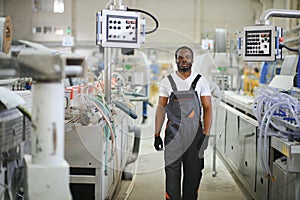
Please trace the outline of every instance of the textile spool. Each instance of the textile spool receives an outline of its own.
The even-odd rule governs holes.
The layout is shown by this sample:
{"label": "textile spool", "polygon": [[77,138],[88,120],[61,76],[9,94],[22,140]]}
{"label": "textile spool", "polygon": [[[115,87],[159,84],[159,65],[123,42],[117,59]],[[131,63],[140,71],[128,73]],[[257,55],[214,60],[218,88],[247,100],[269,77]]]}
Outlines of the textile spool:
{"label": "textile spool", "polygon": [[12,39],[12,26],[11,19],[8,15],[7,17],[0,17],[0,52],[5,52],[3,53],[8,54],[10,51]]}

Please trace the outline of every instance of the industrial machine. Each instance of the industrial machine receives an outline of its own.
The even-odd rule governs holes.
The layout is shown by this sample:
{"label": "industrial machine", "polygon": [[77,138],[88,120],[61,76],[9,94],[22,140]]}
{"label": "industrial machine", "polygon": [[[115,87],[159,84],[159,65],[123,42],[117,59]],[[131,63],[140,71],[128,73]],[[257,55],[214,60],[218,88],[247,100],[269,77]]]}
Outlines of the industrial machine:
{"label": "industrial machine", "polygon": [[[140,10],[130,9],[122,5],[122,1],[115,1],[113,5],[108,5],[109,8],[104,9],[96,14],[96,44],[99,45],[99,49],[104,52],[104,68],[99,73],[99,77],[92,74],[86,73],[90,80],[82,84],[70,86],[65,89],[65,97],[66,101],[65,108],[65,157],[70,165],[70,186],[73,199],[93,199],[97,200],[108,199],[113,199],[122,179],[130,180],[133,175],[125,171],[128,165],[136,161],[139,151],[139,147],[141,135],[141,129],[140,125],[144,119],[145,107],[149,102],[149,97],[147,92],[149,79],[149,62],[143,53],[135,52],[145,40],[145,35],[154,31],[146,32],[145,20],[141,18],[140,13],[150,14]],[[154,17],[150,15],[156,22]]]}
{"label": "industrial machine", "polygon": [[[3,128],[1,134],[1,142],[6,143],[3,150],[8,153],[6,159],[1,161],[8,172],[3,183],[4,187],[9,194],[6,198],[10,199],[21,198],[25,195],[27,199],[37,199],[41,198],[46,199],[53,198],[40,191],[47,191],[54,194],[56,198],[71,199],[68,183],[68,165],[64,159],[63,152],[64,148],[62,144],[64,136],[63,131],[63,106],[61,113],[59,109],[63,104],[63,86],[61,82],[62,74],[62,65],[59,56],[47,51],[34,52],[28,51],[20,54],[18,59],[6,56],[1,58],[1,78],[27,77],[31,77],[34,81],[32,93],[25,93],[33,104],[32,111],[25,109],[18,102],[12,107],[5,107],[3,114],[7,113],[7,117],[3,118]],[[7,105],[7,95],[11,98],[16,98],[3,89],[3,93],[1,93],[1,103]],[[54,113],[48,110],[51,106],[58,108]],[[50,95],[49,90],[54,90],[58,96]],[[30,145],[31,149],[26,151],[25,145]],[[14,152],[15,157],[8,152]],[[38,185],[33,181],[39,181]],[[14,178],[18,178],[16,183]],[[18,112],[12,111],[17,109]],[[12,125],[12,129],[8,128]],[[59,176],[53,176],[59,174]]]}
{"label": "industrial machine", "polygon": [[[85,84],[70,86],[65,88],[65,157],[70,165],[70,183],[73,199],[112,199],[122,179],[131,179],[133,176],[125,171],[126,167],[135,161],[138,157],[141,134],[141,128],[143,103],[148,101],[148,97],[143,90],[147,82],[147,62],[142,55],[137,54],[134,56],[126,56],[126,60],[121,56],[120,62],[115,62],[112,66],[111,104],[109,105],[104,98],[103,87],[104,81],[100,77],[93,77],[92,81]],[[133,74],[136,73],[140,75],[139,79],[134,82]],[[129,62],[129,60],[135,60],[137,65]],[[133,68],[128,69],[124,67],[129,65]]]}
{"label": "industrial machine", "polygon": [[[149,105],[148,87],[149,75],[149,63],[143,53],[137,52],[132,55],[122,55],[123,50],[135,51],[144,41],[145,35],[154,31],[146,31],[145,20],[141,18],[140,13],[149,14],[144,11],[130,9],[122,5],[121,1],[116,2],[97,14],[96,22],[97,26],[97,45],[104,49],[104,68],[96,75],[88,72],[85,61],[82,57],[50,50],[28,41],[19,41],[32,49],[21,50],[13,57],[0,53],[0,114],[1,118],[0,123],[0,200],[13,199],[88,199],[92,200],[113,199],[122,179],[131,180],[133,175],[124,170],[138,158],[141,133],[140,125],[146,116],[145,106]],[[11,24],[0,21],[1,31],[1,51],[5,52],[10,49],[2,44],[8,44],[11,38]],[[75,78],[82,78],[75,82]]]}
{"label": "industrial machine", "polygon": [[[261,74],[260,85],[255,92],[255,96],[241,95],[234,91],[224,91],[220,105],[218,119],[224,122],[225,129],[221,126],[217,126],[217,132],[221,133],[218,138],[217,144],[217,148],[221,156],[229,165],[243,185],[254,199],[300,199],[300,193],[299,181],[300,174],[299,164],[300,159],[299,130],[299,90],[297,73],[299,69],[299,50],[287,47],[283,42],[283,29],[270,24],[269,17],[300,18],[300,12],[297,10],[285,10],[269,9],[262,14],[256,25],[245,27],[239,39],[239,52],[245,62],[262,62],[265,69]],[[298,55],[293,55],[283,56],[283,48],[298,52]]]}
{"label": "industrial machine", "polygon": [[1,185],[0,200],[16,198],[17,194],[22,195],[22,174],[20,169],[23,165],[22,159],[26,149],[26,141],[30,136],[31,127],[31,123],[22,113],[19,109],[19,106],[29,107],[31,106],[28,102],[26,105],[24,99],[28,99],[28,92],[23,92],[18,94],[4,87],[0,87],[1,94],[0,105],[1,126],[0,130],[0,139],[1,153],[0,160],[1,166],[0,181]]}

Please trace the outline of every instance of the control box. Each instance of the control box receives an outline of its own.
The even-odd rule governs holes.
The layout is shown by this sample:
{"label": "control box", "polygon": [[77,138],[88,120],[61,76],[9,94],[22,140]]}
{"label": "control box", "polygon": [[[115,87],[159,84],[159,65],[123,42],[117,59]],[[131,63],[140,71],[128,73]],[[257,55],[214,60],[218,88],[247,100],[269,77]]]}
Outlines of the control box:
{"label": "control box", "polygon": [[278,59],[282,59],[282,51],[279,47],[279,40],[282,36],[282,28],[270,25],[265,26],[252,26],[244,27],[243,38],[240,42],[239,46],[241,47],[241,52],[244,61],[274,61]]}
{"label": "control box", "polygon": [[96,18],[97,18],[96,23],[97,29],[96,44],[105,47],[133,48],[139,48],[142,42],[144,42],[145,28],[145,20],[140,18],[140,14],[136,12],[128,11],[104,10],[100,11],[102,12],[98,12]]}

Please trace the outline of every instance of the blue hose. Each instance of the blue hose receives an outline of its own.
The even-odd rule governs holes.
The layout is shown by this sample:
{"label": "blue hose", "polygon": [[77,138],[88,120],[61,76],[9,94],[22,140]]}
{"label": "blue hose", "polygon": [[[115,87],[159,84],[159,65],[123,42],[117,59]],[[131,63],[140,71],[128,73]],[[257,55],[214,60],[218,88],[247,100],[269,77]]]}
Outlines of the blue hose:
{"label": "blue hose", "polygon": [[136,119],[137,119],[137,114],[125,104],[121,102],[115,100],[111,102],[113,103],[117,106],[116,107],[120,109],[131,117],[131,118]]}

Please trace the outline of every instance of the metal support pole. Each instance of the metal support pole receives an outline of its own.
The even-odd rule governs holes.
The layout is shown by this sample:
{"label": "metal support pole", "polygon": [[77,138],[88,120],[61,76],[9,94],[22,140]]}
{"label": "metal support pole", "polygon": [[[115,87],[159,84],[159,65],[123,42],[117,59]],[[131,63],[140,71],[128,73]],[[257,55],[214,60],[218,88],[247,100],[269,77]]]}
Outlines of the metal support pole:
{"label": "metal support pole", "polygon": [[216,168],[216,147],[217,143],[216,145],[217,139],[216,140],[217,136],[215,133],[213,136],[212,134],[213,140],[213,164],[212,168],[213,172],[212,171],[212,176],[215,177],[217,173]]}
{"label": "metal support pole", "polygon": [[[33,83],[32,96],[33,105],[32,112],[32,123],[34,124],[34,128],[32,130],[32,136],[31,140],[32,150],[32,164],[41,164],[45,166],[50,165],[55,165],[63,162],[64,158],[64,87],[62,83]],[[53,108],[56,108],[55,112],[53,112]]]}
{"label": "metal support pole", "polygon": [[111,51],[112,53],[111,48],[107,48],[109,47],[105,48],[104,49],[104,61],[105,65],[104,74],[104,82],[105,84],[104,89],[105,99],[107,104],[110,105],[111,105]]}
{"label": "metal support pole", "polygon": [[[212,169],[213,173],[212,171],[212,176],[215,177],[217,173],[216,168],[216,152],[217,148],[216,150],[217,142],[217,123],[215,123],[215,134],[211,135],[213,138],[213,158]],[[218,108],[217,106],[216,113],[216,117],[218,117]]]}
{"label": "metal support pole", "polygon": [[295,188],[295,199],[299,199],[300,197],[300,173],[296,173]]}
{"label": "metal support pole", "polygon": [[26,173],[25,174],[25,199],[32,200],[41,200],[39,199],[48,200],[59,199],[70,200],[72,199],[69,185],[69,166],[64,157],[64,87],[61,82],[55,83],[35,83],[33,86],[33,97],[32,120],[33,127],[31,137],[32,150],[31,151],[32,155],[24,155]]}

